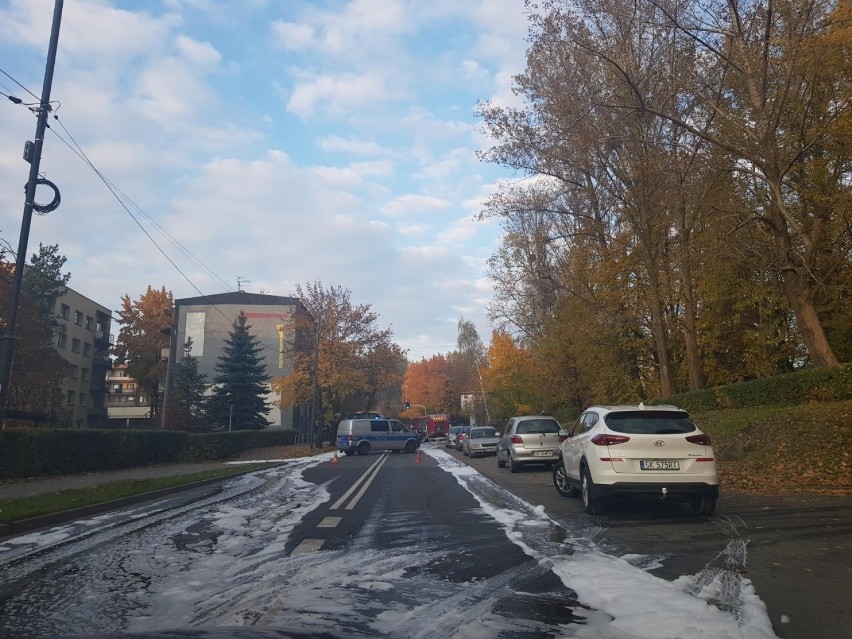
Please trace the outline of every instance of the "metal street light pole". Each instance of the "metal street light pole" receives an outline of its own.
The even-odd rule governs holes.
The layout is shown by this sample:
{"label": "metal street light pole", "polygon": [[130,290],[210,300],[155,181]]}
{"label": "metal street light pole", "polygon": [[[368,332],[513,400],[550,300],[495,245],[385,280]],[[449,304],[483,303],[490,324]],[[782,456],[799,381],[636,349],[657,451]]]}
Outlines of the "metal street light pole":
{"label": "metal street light pole", "polygon": [[31,154],[25,154],[25,158],[30,160],[29,178],[25,188],[25,203],[16,260],[16,264],[7,317],[6,332],[0,341],[0,421],[6,416],[8,395],[15,336],[16,320],[26,258],[28,240],[34,205],[36,187],[39,179],[40,160],[50,107],[50,97],[56,56],[63,4],[63,0],[55,0],[53,20],[43,84],[42,95],[39,106],[35,139],[31,149]]}

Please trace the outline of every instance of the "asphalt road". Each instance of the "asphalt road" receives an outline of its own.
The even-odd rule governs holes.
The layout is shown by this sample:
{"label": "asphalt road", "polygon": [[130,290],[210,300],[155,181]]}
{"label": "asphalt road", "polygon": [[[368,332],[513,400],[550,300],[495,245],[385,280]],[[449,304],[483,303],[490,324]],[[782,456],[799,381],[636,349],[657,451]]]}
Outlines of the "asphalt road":
{"label": "asphalt road", "polygon": [[684,574],[692,575],[706,567],[737,562],[734,568],[752,581],[757,594],[765,603],[776,634],[783,639],[843,639],[852,635],[852,607],[849,596],[852,587],[852,496],[786,495],[771,496],[721,495],[716,514],[710,518],[694,516],[685,504],[648,500],[618,503],[599,516],[585,515],[579,500],[561,497],[552,486],[551,470],[543,465],[526,467],[520,474],[497,468],[495,457],[470,459],[451,449],[445,449],[514,494],[534,505],[541,505],[555,520],[575,523],[579,519],[588,522],[588,534],[602,547],[614,554],[648,554],[663,557],[662,566],[651,572],[669,580]]}
{"label": "asphalt road", "polygon": [[[454,455],[502,487],[535,506],[543,506],[549,516],[569,529],[578,530],[613,555],[635,554],[659,557],[658,566],[649,572],[670,580],[720,568],[735,569],[753,582],[757,594],[766,605],[776,634],[783,639],[831,639],[849,636],[848,628],[852,627],[852,608],[847,601],[852,570],[849,551],[852,544],[852,497],[829,497],[809,495],[783,495],[768,497],[722,494],[716,515],[710,518],[693,516],[685,505],[652,500],[623,503],[595,517],[584,514],[578,500],[560,497],[551,484],[551,471],[543,466],[526,468],[523,472],[513,474],[507,469],[498,469],[494,457],[471,459],[437,444],[429,444]],[[438,513],[431,531],[453,532],[441,526],[465,506],[455,502],[443,502],[448,491],[435,484],[413,491],[384,473],[383,478],[394,505],[389,512],[387,500],[356,511],[347,520],[350,525],[333,530],[321,525],[323,509],[308,514],[301,525],[306,529],[292,541],[310,538],[335,549],[345,546],[359,530],[377,530],[392,520],[392,509],[409,510],[419,503],[425,511]],[[440,570],[455,570],[456,578],[469,578],[472,566],[488,554],[482,554],[473,562],[441,565]],[[323,463],[312,481],[321,483],[345,469]],[[365,467],[377,457],[355,457],[346,460],[353,469]],[[415,545],[429,540],[414,539],[409,542]],[[487,553],[488,545],[477,548]],[[478,555],[472,548],[471,561]],[[287,553],[297,550],[292,544]]]}

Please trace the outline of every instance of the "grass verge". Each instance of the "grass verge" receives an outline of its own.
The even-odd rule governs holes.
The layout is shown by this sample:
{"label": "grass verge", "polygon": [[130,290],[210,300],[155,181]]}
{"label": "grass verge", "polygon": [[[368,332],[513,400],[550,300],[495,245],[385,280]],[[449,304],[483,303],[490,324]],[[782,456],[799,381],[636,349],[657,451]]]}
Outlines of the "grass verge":
{"label": "grass verge", "polygon": [[0,523],[9,523],[43,515],[46,515],[106,502],[209,479],[225,478],[268,466],[264,463],[240,465],[228,468],[205,471],[186,475],[138,480],[124,480],[86,488],[65,490],[53,493],[23,498],[9,499],[0,499]]}
{"label": "grass verge", "polygon": [[808,403],[797,406],[732,409],[692,414],[693,419],[700,428],[711,436],[717,456],[722,492],[740,492],[760,494],[809,493],[828,494],[852,494],[852,468],[849,457],[852,444],[852,401],[825,403]]}

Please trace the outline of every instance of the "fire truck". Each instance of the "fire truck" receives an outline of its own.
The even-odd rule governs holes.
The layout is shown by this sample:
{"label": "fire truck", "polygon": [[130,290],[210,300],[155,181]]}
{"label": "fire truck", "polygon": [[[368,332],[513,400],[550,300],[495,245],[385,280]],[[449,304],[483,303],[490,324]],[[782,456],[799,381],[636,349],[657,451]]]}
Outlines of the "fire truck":
{"label": "fire truck", "polygon": [[415,417],[412,419],[411,428],[421,434],[421,438],[431,440],[445,438],[451,424],[449,414],[435,414]]}

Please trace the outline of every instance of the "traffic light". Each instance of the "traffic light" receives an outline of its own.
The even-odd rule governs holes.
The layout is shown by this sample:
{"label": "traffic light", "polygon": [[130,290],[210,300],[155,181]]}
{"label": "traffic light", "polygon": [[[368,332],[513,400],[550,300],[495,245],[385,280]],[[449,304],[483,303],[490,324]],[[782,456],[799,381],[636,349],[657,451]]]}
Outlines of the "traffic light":
{"label": "traffic light", "polygon": [[411,406],[410,402],[405,401],[404,406],[405,410],[409,410],[411,407]]}

